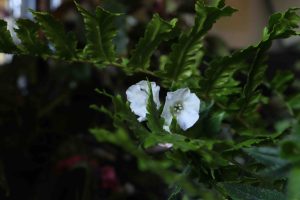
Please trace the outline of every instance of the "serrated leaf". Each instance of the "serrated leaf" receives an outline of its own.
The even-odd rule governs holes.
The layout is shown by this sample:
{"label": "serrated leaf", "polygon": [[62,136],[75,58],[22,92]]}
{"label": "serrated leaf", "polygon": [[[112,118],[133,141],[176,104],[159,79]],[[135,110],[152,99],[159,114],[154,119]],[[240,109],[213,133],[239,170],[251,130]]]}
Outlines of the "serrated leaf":
{"label": "serrated leaf", "polygon": [[205,33],[210,29],[217,19],[223,16],[229,16],[237,10],[230,7],[224,7],[221,0],[218,5],[221,7],[206,6],[202,0],[197,0],[195,8],[196,11],[195,24],[192,29],[187,32],[183,33],[179,39],[178,43],[174,44],[172,47],[172,51],[169,56],[168,62],[165,67],[166,71],[165,77],[166,75],[171,81],[175,82],[181,79],[189,77],[193,74],[197,74],[197,68],[201,59],[203,55],[202,43],[202,39]]}
{"label": "serrated leaf", "polygon": [[85,47],[83,52],[83,56],[92,61],[100,64],[113,62],[115,59],[115,45],[113,44],[113,40],[116,35],[116,30],[114,22],[115,22],[115,18],[120,14],[114,14],[107,11],[99,7],[97,7],[94,14],[89,12],[82,7],[76,3],[77,8],[81,14],[83,18],[85,26],[85,31],[87,43]]}
{"label": "serrated leaf", "polygon": [[231,55],[216,58],[208,64],[208,66],[204,73],[204,77],[200,80],[201,92],[208,96],[215,97],[227,95],[236,94],[241,92],[240,83],[233,78],[234,74],[239,70],[246,68],[247,64],[246,61],[254,55],[256,51],[256,46],[251,46],[247,48],[236,52]]}
{"label": "serrated leaf", "polygon": [[12,37],[8,29],[7,28],[7,22],[4,20],[0,19],[0,51],[4,53],[15,53],[17,50],[17,48],[13,41]]}
{"label": "serrated leaf", "polygon": [[76,58],[76,49],[77,41],[73,32],[66,33],[62,24],[52,17],[49,13],[43,12],[41,12],[31,11],[34,17],[37,22],[41,27],[43,32],[44,32],[46,37],[49,41],[50,42],[49,46],[53,46],[54,50],[53,54],[58,57],[62,59],[66,59],[71,60]]}
{"label": "serrated leaf", "polygon": [[287,12],[281,13],[276,13],[271,16],[269,20],[269,23],[264,33],[264,40],[274,39],[278,39],[290,37],[292,35],[296,35],[298,34],[295,30],[299,25],[300,18],[296,11],[299,11],[299,8],[291,8],[286,11]]}
{"label": "serrated leaf", "polygon": [[262,83],[264,78],[264,74],[267,68],[267,66],[265,63],[266,59],[265,52],[271,47],[271,43],[267,42],[269,43],[260,43],[263,45],[256,50],[256,54],[249,69],[249,71],[247,77],[247,81],[244,87],[243,86],[242,99],[242,104],[241,108],[240,113],[247,111],[247,107],[251,105],[256,104],[259,100],[260,94],[256,90],[258,86]]}
{"label": "serrated leaf", "polygon": [[[236,81],[233,76],[238,70],[245,69],[247,70],[247,81],[242,90],[241,97],[237,102],[240,114],[246,113],[250,111],[254,111],[255,106],[262,100],[261,93],[257,89],[259,85],[263,82],[264,74],[267,67],[265,62],[266,58],[265,53],[271,46],[273,40],[283,38],[297,34],[294,30],[296,27],[296,22],[299,18],[294,9],[289,9],[288,11],[282,14],[275,14],[271,16],[268,26],[264,31],[264,35],[262,41],[256,45],[251,46],[247,48],[234,53],[232,55],[221,58],[217,58],[210,63],[204,74],[204,76],[200,81],[201,91],[207,96],[215,98],[219,96],[224,98],[224,96],[234,94],[240,91],[239,82]],[[294,19],[292,23],[286,22],[290,18]],[[247,62],[251,59],[251,63],[247,68]]]}
{"label": "serrated leaf", "polygon": [[272,40],[277,39],[281,39],[295,35],[298,33],[294,29],[298,28],[298,23],[300,22],[300,18],[295,11],[299,9],[288,9],[285,13],[281,14],[275,14],[270,17],[269,23],[264,33],[263,39],[256,47],[256,52],[253,60],[248,72],[248,76],[247,81],[243,89],[242,100],[241,98],[242,103],[240,113],[247,111],[248,107],[257,104],[257,98],[259,97],[260,93],[256,91],[257,87],[262,83],[264,77],[264,73],[267,69],[266,62],[266,58],[265,54],[272,44]]}
{"label": "serrated leaf", "polygon": [[144,37],[141,38],[136,46],[135,50],[134,50],[130,59],[128,65],[131,68],[141,68],[145,69],[149,67],[150,61],[150,59],[152,55],[161,42],[166,41],[173,37],[174,35],[174,31],[176,24],[177,20],[175,19],[174,19],[170,22],[165,21],[160,18],[158,14],[155,14],[152,19],[147,26]]}
{"label": "serrated leaf", "polygon": [[38,32],[40,28],[37,23],[27,19],[20,19],[16,22],[18,27],[15,31],[18,37],[21,41],[21,45],[19,46],[25,54],[38,55],[42,55],[45,53],[50,53],[49,50],[46,45],[41,42],[38,37]]}
{"label": "serrated leaf", "polygon": [[222,185],[230,197],[234,200],[284,200],[285,198],[284,194],[275,190],[266,189],[257,187],[254,187],[250,185],[241,184],[227,183],[222,183]]}

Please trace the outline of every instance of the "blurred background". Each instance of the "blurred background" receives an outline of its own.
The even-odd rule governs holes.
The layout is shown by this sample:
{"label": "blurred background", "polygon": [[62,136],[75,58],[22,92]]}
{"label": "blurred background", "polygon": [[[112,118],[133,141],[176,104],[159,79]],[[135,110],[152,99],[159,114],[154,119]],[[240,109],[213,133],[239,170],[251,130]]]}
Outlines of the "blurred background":
{"label": "blurred background", "polygon": [[[111,121],[105,116],[88,108],[92,104],[101,104],[110,107],[110,100],[96,94],[93,89],[98,88],[106,89],[109,93],[124,93],[128,86],[144,78],[142,73],[129,78],[116,68],[98,69],[88,64],[76,63],[69,63],[53,60],[45,60],[35,57],[0,54],[0,199],[6,200],[19,199],[26,200],[41,199],[45,200],[106,199],[167,199],[168,187],[155,175],[137,168],[135,157],[112,145],[98,143],[89,133],[89,129],[96,126],[112,129]],[[261,40],[263,28],[266,24],[271,13],[282,11],[290,7],[300,7],[300,0],[227,0],[226,3],[239,10],[233,17],[223,19],[216,23],[205,40],[207,55],[205,59],[210,60],[214,57],[225,55],[237,49],[244,48]],[[76,0],[87,9],[94,10],[96,6],[101,5],[109,11],[127,13],[118,20],[118,33],[116,41],[117,53],[122,56],[126,56],[134,46],[143,32],[153,13],[158,13],[167,20],[177,16],[182,27],[192,26],[194,17],[194,0],[109,0],[105,1],[95,0]],[[28,9],[51,12],[55,17],[63,22],[66,30],[74,31],[79,39],[79,48],[84,46],[83,22],[75,7],[73,0],[0,0],[0,17],[8,22],[8,26],[17,44],[19,39],[14,35],[15,20],[19,18],[33,18]],[[277,41],[273,46],[270,55],[268,75],[272,76],[277,69],[290,70],[296,73],[300,74],[299,55],[299,39],[293,38],[283,41]],[[166,44],[156,53],[157,57],[169,49],[170,44]]]}

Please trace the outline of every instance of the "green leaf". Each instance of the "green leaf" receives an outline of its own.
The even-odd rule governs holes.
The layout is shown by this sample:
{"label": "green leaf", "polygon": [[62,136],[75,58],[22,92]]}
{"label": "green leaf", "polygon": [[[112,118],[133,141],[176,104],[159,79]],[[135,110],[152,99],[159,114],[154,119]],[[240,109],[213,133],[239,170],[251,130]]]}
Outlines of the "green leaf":
{"label": "green leaf", "polygon": [[290,9],[282,14],[273,14],[270,18],[268,25],[264,32],[263,40],[255,47],[256,49],[255,56],[250,67],[248,71],[248,78],[246,83],[243,89],[241,110],[240,113],[247,111],[248,107],[252,106],[252,105],[257,103],[257,98],[260,94],[256,90],[258,86],[263,82],[264,74],[267,68],[266,63],[266,58],[265,54],[272,44],[272,40],[277,39],[282,39],[298,34],[295,30],[298,26],[300,19],[296,12],[299,9]]}
{"label": "green leaf", "polygon": [[167,132],[162,129],[164,121],[160,116],[160,113],[158,109],[157,108],[155,101],[154,103],[152,87],[150,82],[148,82],[149,94],[147,105],[147,110],[148,112],[146,116],[147,116],[147,123],[148,127],[152,132],[152,134]]}
{"label": "green leaf", "polygon": [[290,71],[277,71],[274,77],[271,81],[269,86],[273,89],[279,92],[283,92],[287,88],[288,84],[292,82],[294,79],[294,73]]}
{"label": "green leaf", "polygon": [[114,14],[107,11],[99,7],[97,7],[94,14],[89,12],[82,7],[76,3],[77,8],[83,17],[84,22],[85,26],[85,31],[87,42],[83,52],[83,56],[92,61],[99,64],[112,63],[115,59],[115,45],[113,44],[113,40],[116,36],[115,19],[119,14]]}
{"label": "green leaf", "polygon": [[292,164],[288,163],[284,165],[272,166],[271,166],[265,169],[261,170],[257,173],[259,176],[269,178],[271,180],[287,179],[287,176],[290,171],[291,167],[291,165]]}
{"label": "green leaf", "polygon": [[226,113],[224,112],[216,112],[206,117],[204,115],[200,120],[202,127],[201,131],[202,131],[207,135],[212,135],[210,136],[217,135],[220,133],[222,127],[221,127],[223,119],[224,119]]}
{"label": "green leaf", "polygon": [[183,33],[179,39],[178,43],[174,44],[172,47],[172,51],[169,55],[168,62],[165,67],[167,73],[163,76],[167,76],[172,81],[176,84],[176,81],[189,77],[193,74],[197,74],[197,68],[203,55],[202,42],[203,37],[206,32],[210,29],[217,19],[223,16],[229,16],[233,14],[236,10],[230,7],[224,7],[224,1],[219,1],[218,7],[208,6],[205,5],[203,0],[197,0],[195,8],[196,11],[195,24],[192,29],[187,32]]}
{"label": "green leaf", "polygon": [[267,66],[265,63],[266,59],[265,52],[271,47],[271,43],[269,42],[267,43],[259,43],[262,44],[258,46],[261,46],[257,48],[255,56],[249,69],[247,77],[247,81],[243,89],[242,96],[242,101],[243,101],[240,113],[246,111],[247,107],[250,105],[256,104],[259,99],[259,97],[258,99],[259,94],[256,90],[258,86],[262,83],[264,78],[264,74],[267,68]]}
{"label": "green leaf", "polygon": [[234,200],[284,200],[285,198],[284,194],[275,190],[266,189],[257,187],[254,187],[250,185],[241,184],[227,183],[222,183],[222,185],[230,197]]}
{"label": "green leaf", "polygon": [[265,141],[265,139],[253,138],[249,139],[243,141],[236,144],[233,144],[235,145],[231,148],[226,150],[227,151],[232,151],[239,150],[243,148],[248,148],[257,144],[262,143],[260,142]]}
{"label": "green leaf", "polygon": [[41,12],[31,11],[38,24],[40,25],[42,30],[45,34],[46,38],[48,39],[50,43],[49,45],[54,47],[54,51],[53,53],[54,55],[60,57],[58,58],[64,59],[71,60],[76,58],[76,49],[77,41],[74,34],[70,32],[66,34],[63,25],[55,19],[48,13],[44,12]]}
{"label": "green leaf", "polygon": [[1,19],[0,20],[0,51],[4,53],[15,53],[17,50],[17,48],[13,41],[13,40],[9,31],[7,28],[7,22]]}
{"label": "green leaf", "polygon": [[191,139],[185,136],[177,134],[166,133],[164,134],[151,134],[146,137],[144,141],[144,147],[146,148],[157,145],[163,143],[169,143],[173,144],[173,148],[175,149],[179,149],[184,152],[189,151],[195,151],[202,148],[212,149],[213,145],[219,141],[214,141],[195,139]]}
{"label": "green leaf", "polygon": [[118,95],[114,96],[109,94],[104,91],[101,91],[97,89],[96,90],[99,94],[104,95],[111,99],[112,103],[114,107],[114,111],[112,112],[106,109],[102,108],[97,108],[94,104],[93,108],[101,112],[106,113],[114,120],[114,126],[117,128],[123,127],[124,128],[129,128],[134,133],[137,138],[141,138],[141,139],[149,135],[150,133],[137,119],[137,118],[131,110],[127,102],[124,102],[124,101],[120,95]]}
{"label": "green leaf", "polygon": [[288,183],[287,194],[287,200],[299,200],[300,198],[300,192],[299,188],[300,182],[300,168],[298,167],[294,167],[296,168],[292,169],[289,175]]}
{"label": "green leaf", "polygon": [[251,55],[254,47],[252,47],[233,53],[232,55],[214,59],[208,66],[205,71],[204,76],[201,80],[199,85],[201,86],[201,92],[207,96],[216,97],[221,96],[228,95],[240,92],[239,86],[239,82],[233,79],[235,72],[239,70],[245,66],[245,58]]}
{"label": "green leaf", "polygon": [[267,166],[282,166],[287,164],[288,163],[287,161],[280,158],[279,151],[278,149],[267,147],[251,147],[253,148],[248,148],[244,149],[245,152],[252,157],[258,162],[263,164]]}
{"label": "green leaf", "polygon": [[269,23],[264,32],[263,40],[287,38],[293,35],[297,35],[298,33],[294,30],[299,27],[297,26],[299,25],[300,17],[297,13],[298,10],[299,12],[299,8],[291,8],[286,11],[287,12],[281,13],[277,13],[272,15],[269,20]]}
{"label": "green leaf", "polygon": [[155,14],[152,19],[147,26],[144,37],[140,39],[134,51],[133,52],[128,64],[129,67],[134,68],[141,68],[145,69],[149,67],[150,63],[150,59],[153,53],[162,41],[166,41],[173,37],[174,35],[174,30],[176,25],[177,19],[174,19],[170,22],[165,21],[160,18],[158,14]]}
{"label": "green leaf", "polygon": [[38,37],[38,32],[40,28],[38,24],[30,20],[24,19],[20,19],[16,22],[18,27],[15,31],[18,37],[21,41],[21,45],[19,46],[25,54],[37,55],[50,54],[49,50],[46,45],[42,43]]}
{"label": "green leaf", "polygon": [[154,159],[150,156],[145,153],[142,149],[137,147],[134,140],[131,139],[126,131],[122,129],[119,129],[114,132],[106,131],[108,130],[97,128],[95,128],[90,130],[91,134],[93,134],[98,141],[101,142],[107,142],[113,144],[122,148],[128,153],[129,153],[136,157],[138,161],[138,165],[140,170],[145,171],[147,170],[153,172],[151,173],[155,173],[165,179],[165,181],[171,184],[175,177],[175,174],[169,170],[166,170],[172,165],[171,161],[167,160],[156,160]]}
{"label": "green leaf", "polygon": [[[294,29],[296,28],[299,21],[299,16],[295,13],[296,9],[289,9],[288,11],[282,14],[276,14],[272,15],[269,21],[268,26],[264,31],[264,35],[262,41],[256,45],[251,46],[243,50],[233,53],[232,55],[221,58],[217,58],[210,63],[204,74],[204,78],[200,80],[201,91],[207,96],[215,97],[234,94],[240,92],[239,86],[239,82],[235,81],[233,76],[238,70],[245,69],[247,70],[247,81],[243,88],[243,91],[239,103],[240,113],[247,111],[254,106],[260,101],[260,94],[257,90],[257,88],[262,82],[264,77],[264,73],[267,67],[265,63],[266,58],[265,55],[266,51],[271,47],[272,40],[284,38],[297,34]],[[252,60],[250,65],[247,68],[247,61]],[[292,19],[292,23],[288,21]]]}
{"label": "green leaf", "polygon": [[297,110],[295,109],[300,109],[300,94],[297,94],[295,95],[288,100],[287,103],[291,108]]}

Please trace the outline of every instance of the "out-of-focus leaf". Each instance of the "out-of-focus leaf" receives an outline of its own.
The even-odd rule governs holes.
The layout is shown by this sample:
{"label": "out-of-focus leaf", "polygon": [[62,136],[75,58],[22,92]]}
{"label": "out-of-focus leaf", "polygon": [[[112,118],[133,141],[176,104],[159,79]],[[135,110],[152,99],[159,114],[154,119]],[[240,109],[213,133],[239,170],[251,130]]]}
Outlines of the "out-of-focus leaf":
{"label": "out-of-focus leaf", "polygon": [[244,150],[248,155],[252,157],[258,162],[263,164],[267,166],[280,166],[285,165],[288,163],[287,161],[282,159],[279,154],[280,152],[278,149],[269,147],[253,147],[251,148],[245,148]]}
{"label": "out-of-focus leaf", "polygon": [[48,47],[39,40],[38,36],[38,32],[40,28],[38,24],[30,20],[26,19],[19,19],[17,22],[18,29],[15,29],[16,32],[18,37],[21,41],[21,43],[20,47],[24,53],[28,54],[37,55],[42,55],[46,53],[48,54],[50,53]]}
{"label": "out-of-focus leaf", "polygon": [[147,137],[146,138],[144,142],[144,147],[146,148],[162,143],[169,143],[173,144],[173,148],[175,149],[179,149],[182,151],[194,151],[199,149],[202,148],[212,149],[212,148],[215,143],[219,143],[219,141],[213,141],[196,139],[192,139],[188,138],[185,136],[177,134],[170,134],[166,133],[168,134],[151,134]]}
{"label": "out-of-focus leaf", "polygon": [[277,71],[274,77],[271,81],[270,83],[270,87],[279,92],[283,92],[286,88],[289,83],[293,81],[294,77],[294,74],[290,71]]}
{"label": "out-of-focus leaf", "polygon": [[300,188],[299,190],[300,182],[300,168],[298,167],[294,167],[296,168],[292,169],[289,175],[288,185],[287,194],[287,200],[296,200],[300,199]]}
{"label": "out-of-focus leaf", "polygon": [[234,200],[284,200],[285,198],[284,194],[275,190],[265,189],[264,188],[254,187],[250,185],[239,184],[229,183],[222,183],[222,185],[230,197]]}
{"label": "out-of-focus leaf", "polygon": [[1,19],[0,20],[0,51],[4,53],[15,53],[17,50],[17,48],[14,43],[11,35],[7,28],[7,22]]}
{"label": "out-of-focus leaf", "polygon": [[4,171],[4,165],[2,161],[0,159],[0,189],[3,190],[4,190],[6,196],[9,196],[10,191],[9,188],[6,178]]}
{"label": "out-of-focus leaf", "polygon": [[287,103],[292,109],[300,109],[300,94],[297,94],[295,95],[288,100]]}
{"label": "out-of-focus leaf", "polygon": [[[53,46],[54,50],[53,54],[61,58],[62,59],[67,59],[71,60],[76,58],[76,52],[77,40],[73,32],[66,33],[62,24],[52,17],[49,13],[43,12],[41,12],[31,11],[38,24],[41,26],[42,30],[45,34],[46,38],[48,39],[50,43],[51,44],[48,45]],[[20,31],[22,31],[21,28]]]}

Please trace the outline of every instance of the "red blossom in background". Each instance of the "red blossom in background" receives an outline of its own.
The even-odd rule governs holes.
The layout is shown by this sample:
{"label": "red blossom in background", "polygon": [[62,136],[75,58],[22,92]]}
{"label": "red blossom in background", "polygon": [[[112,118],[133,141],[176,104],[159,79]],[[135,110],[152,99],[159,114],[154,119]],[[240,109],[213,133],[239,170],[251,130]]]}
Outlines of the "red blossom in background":
{"label": "red blossom in background", "polygon": [[108,190],[114,190],[114,191],[118,189],[120,185],[115,169],[113,166],[107,166],[109,165],[104,166],[100,166],[100,165],[96,160],[90,159],[85,156],[77,155],[75,155],[62,160],[61,160],[56,164],[55,169],[56,174],[60,174],[68,170],[72,170],[72,169],[80,164],[84,164],[92,169],[92,170],[95,174],[98,180],[99,186],[101,189]]}

